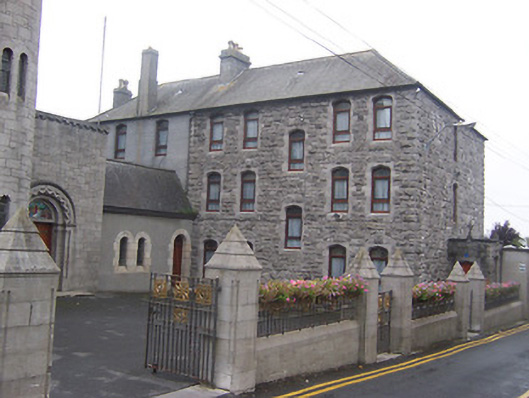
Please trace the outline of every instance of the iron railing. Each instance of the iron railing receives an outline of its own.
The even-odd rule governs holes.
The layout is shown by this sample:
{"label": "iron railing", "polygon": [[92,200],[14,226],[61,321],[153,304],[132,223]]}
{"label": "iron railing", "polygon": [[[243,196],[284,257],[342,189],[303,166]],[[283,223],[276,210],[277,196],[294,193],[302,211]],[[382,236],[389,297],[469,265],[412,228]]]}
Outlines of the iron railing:
{"label": "iron railing", "polygon": [[427,317],[444,313],[450,311],[454,310],[455,305],[454,302],[454,297],[446,299],[440,302],[413,302],[412,307],[412,319],[417,319]]}
{"label": "iron railing", "polygon": [[486,296],[485,300],[485,310],[489,310],[495,308],[514,302],[519,301],[519,290],[515,291],[510,294],[492,298],[491,297],[487,298]]}
{"label": "iron railing", "polygon": [[291,305],[286,308],[275,310],[260,309],[259,314],[257,333],[258,337],[263,337],[323,325],[339,322],[345,320],[351,320],[356,318],[356,307],[357,299],[341,299],[333,302],[314,303],[306,305]]}
{"label": "iron railing", "polygon": [[217,302],[218,280],[199,278],[182,278],[172,275],[151,273],[151,278],[145,360],[145,366],[157,371],[165,371],[187,376],[212,384],[213,382],[217,318]]}

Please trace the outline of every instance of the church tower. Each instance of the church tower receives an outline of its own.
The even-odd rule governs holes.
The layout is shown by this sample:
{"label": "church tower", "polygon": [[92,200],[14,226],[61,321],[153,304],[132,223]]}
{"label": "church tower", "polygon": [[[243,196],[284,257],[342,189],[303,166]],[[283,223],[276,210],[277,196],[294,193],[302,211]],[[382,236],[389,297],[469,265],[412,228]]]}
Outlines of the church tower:
{"label": "church tower", "polygon": [[28,202],[32,169],[32,156],[34,139],[38,57],[42,0],[0,0],[0,53],[1,57],[0,72],[0,226],[4,225],[8,218],[21,206],[26,207]]}

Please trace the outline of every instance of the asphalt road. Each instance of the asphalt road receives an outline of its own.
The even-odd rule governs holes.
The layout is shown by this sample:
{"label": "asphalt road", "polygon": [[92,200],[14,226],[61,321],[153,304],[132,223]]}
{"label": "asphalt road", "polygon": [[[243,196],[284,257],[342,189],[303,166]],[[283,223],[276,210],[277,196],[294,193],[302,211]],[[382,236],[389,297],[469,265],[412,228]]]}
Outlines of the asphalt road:
{"label": "asphalt road", "polygon": [[455,397],[504,398],[517,398],[529,390],[529,327],[525,326],[525,330],[515,333],[510,332],[446,349],[437,354],[431,354],[425,357],[402,358],[398,360],[366,367],[362,369],[356,366],[322,374],[295,378],[283,382],[271,383],[259,386],[255,393],[247,394],[243,397],[263,398],[268,397],[303,397],[336,398],[367,397],[371,398],[386,397],[407,398],[412,397],[451,398]]}
{"label": "asphalt road", "polygon": [[52,371],[51,398],[146,398],[181,389],[195,383],[189,379],[161,373],[154,374],[149,370],[144,368],[144,360],[147,316],[147,296],[130,294],[125,295],[113,294],[87,297],[58,298],[57,302]]}

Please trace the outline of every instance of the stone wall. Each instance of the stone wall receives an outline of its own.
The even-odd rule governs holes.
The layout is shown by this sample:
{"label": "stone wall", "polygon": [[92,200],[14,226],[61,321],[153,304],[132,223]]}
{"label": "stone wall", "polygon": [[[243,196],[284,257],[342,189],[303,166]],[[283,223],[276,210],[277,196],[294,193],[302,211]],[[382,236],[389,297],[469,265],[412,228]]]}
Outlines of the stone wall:
{"label": "stone wall", "polygon": [[499,273],[501,252],[501,245],[498,241],[486,239],[449,239],[448,244],[448,252],[447,256],[449,262],[454,263],[457,261],[461,263],[465,262],[469,263],[478,262],[485,278],[491,281],[499,281],[500,276]]}
{"label": "stone wall", "polygon": [[[33,158],[33,166],[32,187],[50,186],[59,190],[72,202],[74,223],[67,226],[67,235],[62,244],[67,245],[62,261],[57,261],[63,272],[62,285],[63,290],[84,289],[93,290],[97,281],[97,268],[100,262],[100,247],[102,216],[105,167],[104,148],[106,136],[103,132],[88,124],[47,114],[39,113],[36,122],[35,144]],[[46,189],[38,189],[33,194],[46,197]],[[63,249],[58,247],[57,252]]]}
{"label": "stone wall", "polygon": [[[190,261],[192,221],[182,219],[121,214],[114,214],[106,212],[103,215],[103,227],[101,243],[101,263],[99,267],[99,274],[98,291],[122,291],[149,292],[150,272],[165,273],[171,273],[175,238],[179,235],[184,236],[182,266],[182,274],[186,276],[190,275]],[[118,266],[119,248],[119,240],[120,236],[128,236],[131,252],[129,256],[130,260],[126,266]],[[136,263],[137,257],[137,241],[142,237],[146,239],[145,256],[144,266],[138,267]]]}
{"label": "stone wall", "polygon": [[[465,219],[475,218],[476,230],[482,230],[483,210],[479,199],[466,200],[469,193],[478,197],[483,195],[483,142],[477,135],[460,141],[460,146],[469,145],[476,159],[461,155],[460,166],[455,165],[450,144],[454,134],[440,134],[428,154],[424,146],[445,125],[458,120],[423,93],[417,94],[414,89],[383,93],[368,92],[282,101],[196,112],[193,119],[190,143],[189,196],[193,206],[200,214],[196,222],[193,257],[199,273],[202,265],[204,239],[215,239],[218,243],[235,222],[253,244],[265,278],[314,277],[328,274],[329,246],[337,244],[346,247],[348,264],[361,247],[383,246],[391,255],[400,244],[414,271],[425,279],[435,279],[447,275],[450,268],[446,258],[447,239],[461,233]],[[371,214],[371,170],[379,164],[391,168],[391,206],[388,214]],[[388,141],[373,141],[373,99],[382,94],[393,96],[393,139]],[[349,170],[349,211],[341,214],[331,213],[331,173],[338,165]],[[352,140],[347,143],[332,143],[333,102],[347,99],[351,104]],[[303,234],[301,250],[284,249],[285,207],[298,204],[303,210]],[[305,171],[288,171],[288,133],[299,128],[305,132]],[[241,172],[250,170],[256,173],[256,211],[251,213],[240,213]],[[257,149],[242,149],[244,112],[259,111],[259,137]],[[207,176],[211,171],[221,173],[222,181],[220,212],[206,212]],[[210,118],[215,115],[222,115],[224,126],[223,151],[209,152]],[[473,187],[460,184],[458,223],[452,221],[452,182],[456,175],[472,178]]]}
{"label": "stone wall", "polygon": [[[12,0],[8,0],[0,2],[0,46],[0,57],[4,49],[10,49],[12,53],[11,75],[9,93],[0,92],[0,196],[7,195],[11,201],[10,208],[11,216],[17,208],[26,206],[29,195],[31,176],[31,153],[33,146],[34,124],[37,82],[37,74],[41,9],[41,0],[26,1]],[[18,91],[19,71],[19,64],[22,54],[27,55],[27,68],[24,95],[20,96]]]}

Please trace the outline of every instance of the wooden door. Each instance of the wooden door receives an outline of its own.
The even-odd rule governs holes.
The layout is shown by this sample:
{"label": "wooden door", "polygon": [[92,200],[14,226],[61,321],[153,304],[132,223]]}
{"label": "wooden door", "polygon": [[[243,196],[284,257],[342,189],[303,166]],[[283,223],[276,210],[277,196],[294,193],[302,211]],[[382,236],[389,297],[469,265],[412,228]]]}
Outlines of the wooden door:
{"label": "wooden door", "polygon": [[45,223],[35,222],[41,238],[47,247],[48,248],[48,252],[51,256],[52,252],[52,248],[53,228],[53,224],[49,223]]}
{"label": "wooden door", "polygon": [[172,274],[175,275],[181,276],[182,266],[183,245],[184,239],[182,235],[180,235],[175,239],[174,243],[173,266]]}

